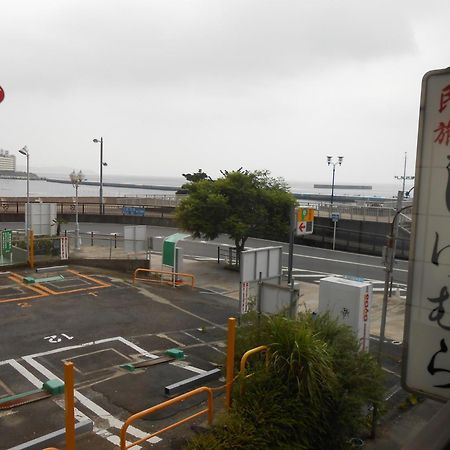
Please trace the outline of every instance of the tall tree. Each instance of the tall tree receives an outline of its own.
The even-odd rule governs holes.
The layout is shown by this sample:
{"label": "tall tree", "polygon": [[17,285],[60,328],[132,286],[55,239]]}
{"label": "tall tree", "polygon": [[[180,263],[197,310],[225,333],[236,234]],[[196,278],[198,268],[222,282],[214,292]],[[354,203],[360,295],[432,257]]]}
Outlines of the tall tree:
{"label": "tall tree", "polygon": [[246,240],[251,236],[275,239],[286,236],[289,230],[289,211],[296,201],[290,192],[287,185],[283,179],[271,177],[269,171],[222,171],[223,177],[216,180],[206,179],[189,183],[185,186],[189,191],[189,196],[181,202],[177,209],[177,219],[180,227],[192,233],[194,237],[213,239],[220,234],[226,234],[234,241],[238,254],[244,249]]}

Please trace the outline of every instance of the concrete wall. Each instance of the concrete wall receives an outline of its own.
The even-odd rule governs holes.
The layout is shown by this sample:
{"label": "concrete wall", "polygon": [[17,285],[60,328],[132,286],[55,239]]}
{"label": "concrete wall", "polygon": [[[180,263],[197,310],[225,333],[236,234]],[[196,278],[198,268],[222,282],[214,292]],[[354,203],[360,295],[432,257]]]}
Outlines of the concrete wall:
{"label": "concrete wall", "polygon": [[[337,224],[336,233],[336,249],[341,250],[380,256],[388,234],[389,234],[389,223],[341,219]],[[175,227],[177,223],[171,218],[110,215],[88,214],[79,214],[79,222],[112,223],[136,225],[147,225]],[[296,244],[308,245],[326,248],[332,248],[333,234],[333,222],[327,218],[315,218],[314,234],[296,238]],[[399,228],[399,238],[397,248],[397,257],[408,259],[409,235]],[[0,215],[0,221],[15,222],[24,222],[24,214],[9,213]],[[75,221],[75,214],[58,215],[68,221]]]}
{"label": "concrete wall", "polygon": [[[336,250],[350,251],[352,252],[370,254],[378,256],[382,254],[382,250],[386,243],[387,237],[390,231],[390,224],[387,223],[351,220],[344,220],[337,221],[336,232]],[[316,218],[314,225],[314,234],[296,238],[296,244],[317,246],[323,248],[332,248],[333,236],[333,222],[327,218]],[[409,243],[410,239],[409,234],[399,228],[399,238],[397,244],[397,257],[408,259]]]}

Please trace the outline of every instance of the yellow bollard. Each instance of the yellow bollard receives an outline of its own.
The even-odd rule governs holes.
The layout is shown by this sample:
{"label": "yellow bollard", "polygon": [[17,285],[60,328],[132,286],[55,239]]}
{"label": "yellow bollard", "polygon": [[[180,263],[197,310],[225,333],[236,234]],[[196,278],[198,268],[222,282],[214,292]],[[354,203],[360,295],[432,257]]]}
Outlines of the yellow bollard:
{"label": "yellow bollard", "polygon": [[28,256],[27,254],[29,267],[33,270],[35,262],[34,253],[34,234],[33,230],[28,230]]}
{"label": "yellow bollard", "polygon": [[74,367],[73,362],[65,362],[64,367],[64,377],[65,385],[64,389],[65,397],[65,407],[66,429],[66,450],[75,450],[75,427],[74,404]]}
{"label": "yellow bollard", "polygon": [[231,396],[234,373],[235,344],[236,332],[236,318],[229,318],[228,321],[227,353],[226,372],[226,389],[225,406],[228,412],[231,405]]}

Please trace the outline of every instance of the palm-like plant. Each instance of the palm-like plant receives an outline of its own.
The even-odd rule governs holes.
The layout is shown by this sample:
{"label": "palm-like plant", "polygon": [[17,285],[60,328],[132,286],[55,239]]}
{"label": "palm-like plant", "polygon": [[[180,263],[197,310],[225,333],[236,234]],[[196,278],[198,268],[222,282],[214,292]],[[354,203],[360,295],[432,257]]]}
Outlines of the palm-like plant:
{"label": "palm-like plant", "polygon": [[[187,448],[192,449],[206,449],[203,439],[215,440],[212,448],[269,448],[338,450],[348,448],[348,441],[367,427],[366,411],[369,404],[381,404],[383,396],[382,374],[374,358],[367,353],[359,352],[357,341],[350,328],[338,324],[326,315],[315,318],[309,314],[302,314],[297,321],[280,316],[263,316],[258,319],[256,315],[248,314],[243,320],[238,333],[237,346],[237,361],[246,350],[261,345],[268,345],[270,349],[269,363],[267,367],[262,359],[254,358],[249,361],[248,372],[253,372],[253,376],[246,381],[243,396],[238,388],[234,391],[232,412],[205,436],[195,438]],[[246,436],[237,436],[235,423],[240,423]],[[235,433],[232,437],[228,432],[232,427]],[[238,444],[245,441],[245,447]]]}

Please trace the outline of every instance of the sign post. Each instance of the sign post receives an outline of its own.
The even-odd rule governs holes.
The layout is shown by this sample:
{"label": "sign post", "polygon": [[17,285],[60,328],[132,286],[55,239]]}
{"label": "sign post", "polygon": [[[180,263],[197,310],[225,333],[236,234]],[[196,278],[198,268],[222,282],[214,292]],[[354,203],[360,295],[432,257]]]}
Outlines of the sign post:
{"label": "sign post", "polygon": [[337,222],[338,222],[340,218],[340,214],[336,212],[333,212],[331,215],[331,219],[333,223],[333,242],[332,249],[335,250],[336,232]]}
{"label": "sign post", "polygon": [[450,184],[450,68],[428,72],[423,78],[420,108],[413,215],[405,322],[405,332],[402,381],[404,387],[413,392],[444,400],[450,400],[450,362],[448,354],[450,343]]}
{"label": "sign post", "polygon": [[314,216],[314,208],[304,208],[302,207],[297,209],[296,220],[297,218],[296,225],[296,235],[299,236],[307,234],[313,234]]}
{"label": "sign post", "polygon": [[1,246],[0,259],[3,264],[3,255],[10,255],[11,262],[12,260],[12,230],[4,229],[1,233]]}

